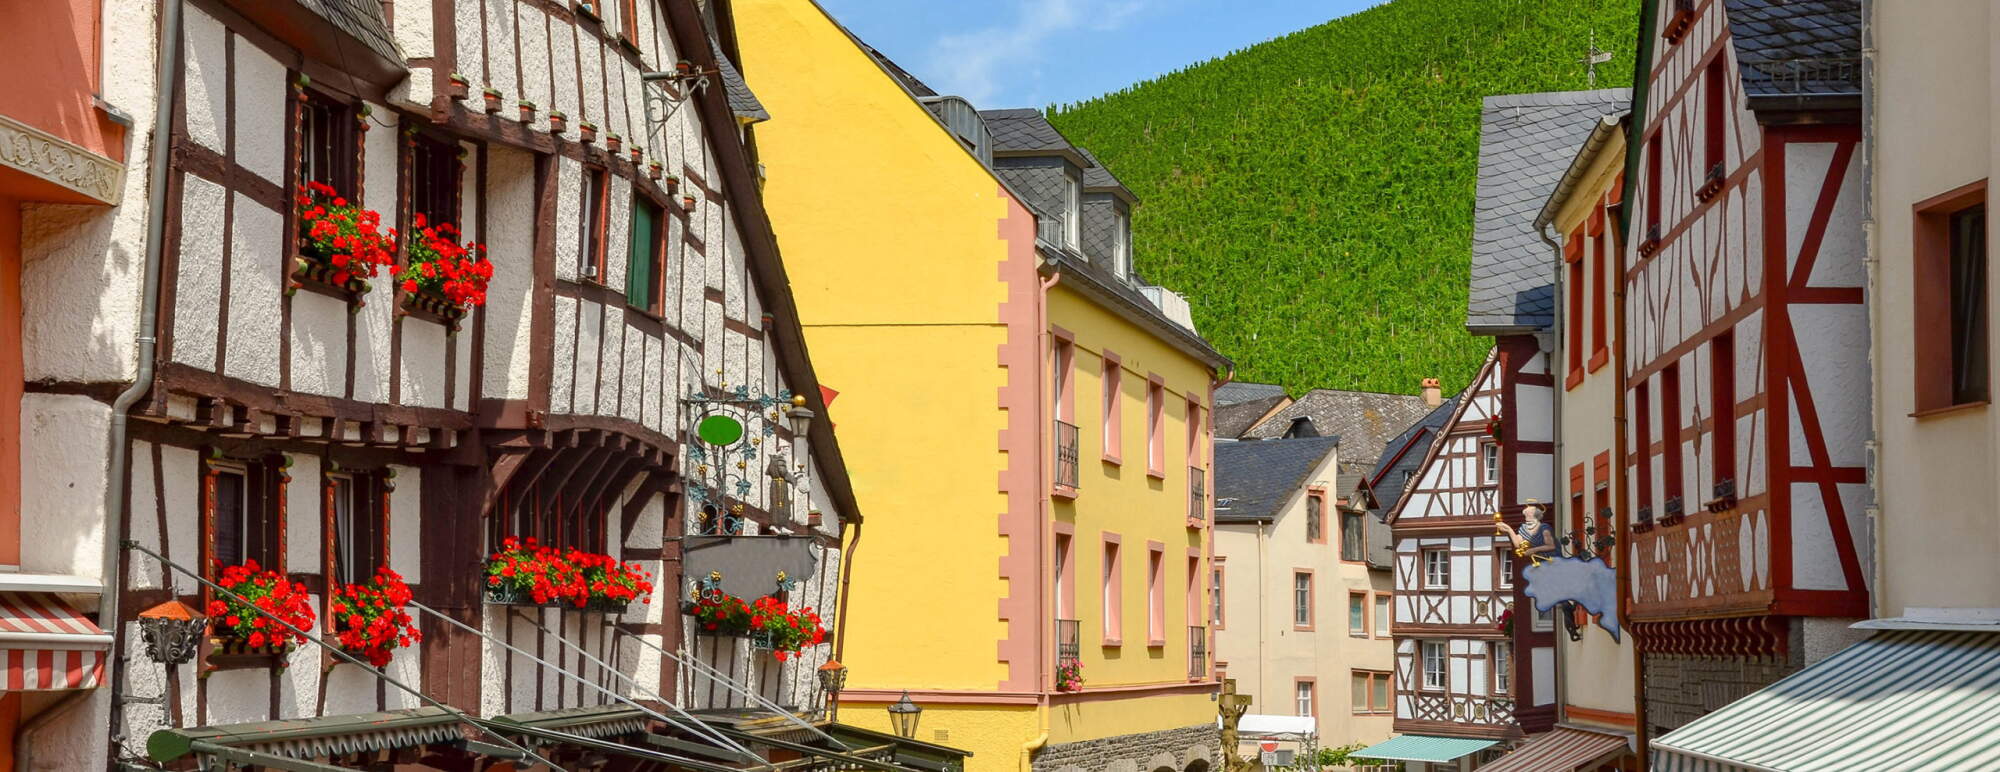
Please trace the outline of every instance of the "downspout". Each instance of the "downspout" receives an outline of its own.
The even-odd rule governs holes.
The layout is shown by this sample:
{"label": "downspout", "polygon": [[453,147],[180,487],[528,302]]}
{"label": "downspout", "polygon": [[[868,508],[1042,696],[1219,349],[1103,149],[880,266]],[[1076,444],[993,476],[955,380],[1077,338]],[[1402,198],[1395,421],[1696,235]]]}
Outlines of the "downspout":
{"label": "downspout", "polygon": [[[846,545],[841,558],[841,578],[836,600],[837,612],[833,658],[836,661],[844,662],[845,625],[848,615],[847,605],[854,557],[861,537],[862,520],[857,517],[852,522],[851,538],[846,540]],[[841,525],[845,530],[849,523],[848,518],[842,518]]]}
{"label": "downspout", "polygon": [[1883,499],[1876,469],[1884,423],[1880,401],[1884,392],[1881,339],[1882,333],[1881,308],[1876,300],[1880,289],[1880,258],[1876,214],[1878,205],[1873,184],[1875,157],[1874,124],[1876,94],[1874,76],[1875,50],[1872,25],[1875,0],[1860,0],[1862,61],[1861,81],[1862,101],[1861,138],[1865,210],[1862,223],[1866,280],[1864,299],[1870,322],[1869,359],[1871,378],[1870,434],[1866,442],[1866,479],[1869,486],[1870,502],[1867,512],[1874,555],[1875,576],[1870,595],[1876,617],[1894,616],[1891,611],[1881,606],[1883,595],[1882,568],[1885,564],[1884,535],[1881,506]]}
{"label": "downspout", "polygon": [[[1544,357],[1553,376],[1559,361],[1567,361],[1554,355],[1555,351],[1563,342],[1563,324],[1565,320],[1565,263],[1562,247],[1548,232],[1548,222],[1537,223],[1536,235],[1552,249],[1554,258],[1553,285],[1556,289],[1553,305],[1554,311],[1549,356]],[[1567,388],[1552,388],[1552,431],[1551,498],[1546,515],[1548,524],[1560,520],[1561,505],[1569,499],[1562,487],[1564,472],[1562,421],[1562,404]],[[1567,721],[1567,694],[1569,685],[1564,677],[1565,625],[1557,624],[1555,632],[1557,640],[1552,652],[1554,672],[1551,680],[1556,686],[1555,702],[1558,722]],[[1532,683],[1522,683],[1524,687],[1532,688]],[[1520,661],[1518,651],[1514,661]]]}
{"label": "downspout", "polygon": [[182,28],[182,0],[163,0],[153,126],[149,141],[146,247],[138,331],[135,337],[136,369],[132,383],[113,399],[109,421],[102,576],[103,587],[98,612],[99,625],[114,636],[113,651],[106,658],[104,680],[111,686],[109,743],[115,748],[123,741],[121,650],[123,628],[120,616],[125,498],[121,492],[128,473],[130,450],[127,435],[129,410],[151,389],[156,355],[160,275],[166,219],[165,203],[170,167],[167,145],[172,131]]}
{"label": "downspout", "polygon": [[[1036,584],[1051,588],[1046,592],[1037,592],[1038,615],[1036,624],[1040,645],[1036,656],[1035,681],[1039,693],[1036,711],[1037,735],[1022,743],[1018,761],[1021,772],[1032,772],[1033,755],[1046,746],[1050,732],[1050,695],[1040,689],[1045,671],[1041,664],[1053,649],[1053,630],[1046,636],[1039,632],[1048,629],[1047,620],[1052,619],[1053,583],[1042,582],[1051,572],[1048,532],[1052,526],[1053,514],[1049,501],[1054,453],[1048,452],[1054,435],[1045,435],[1039,430],[1051,427],[1052,396],[1047,393],[1050,381],[1049,374],[1038,367],[1034,374],[1036,399],[1035,417],[1039,428],[1030,436],[1046,436],[1050,439],[1039,443],[1036,467],[1036,506],[1039,514],[1034,531],[1037,571]],[[1062,280],[1061,270],[1056,270],[1039,283],[1035,362],[1049,363],[1052,336],[1048,313],[1048,293]]]}

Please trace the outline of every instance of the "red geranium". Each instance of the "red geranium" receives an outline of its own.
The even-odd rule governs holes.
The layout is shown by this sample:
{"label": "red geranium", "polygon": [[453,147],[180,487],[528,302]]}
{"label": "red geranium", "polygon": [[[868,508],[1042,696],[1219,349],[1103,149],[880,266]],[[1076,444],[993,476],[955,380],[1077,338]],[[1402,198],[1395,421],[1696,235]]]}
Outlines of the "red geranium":
{"label": "red geranium", "polygon": [[825,642],[826,631],[818,614],[812,607],[791,608],[776,596],[766,596],[748,603],[739,598],[717,591],[697,594],[687,610],[695,619],[702,632],[724,635],[756,635],[767,640],[775,658],[781,661],[809,646]]}
{"label": "red geranium", "polygon": [[286,623],[300,631],[311,629],[316,617],[305,586],[289,581],[276,571],[263,570],[255,560],[249,560],[240,565],[222,568],[216,584],[243,598],[219,597],[208,604],[207,612],[213,635],[239,640],[252,647],[280,647],[307,641],[306,634],[287,628]]}
{"label": "red geranium", "polygon": [[398,277],[405,292],[431,291],[460,306],[479,306],[485,304],[487,285],[494,271],[486,257],[486,246],[473,242],[457,243],[458,230],[449,223],[428,224],[423,214],[417,213],[411,223],[419,236],[408,243],[408,264]]}
{"label": "red geranium", "polygon": [[316,259],[334,268],[334,283],[345,284],[351,277],[376,277],[378,267],[395,265],[396,229],[381,227],[379,214],[341,197],[333,188],[318,182],[308,182],[297,190],[295,197],[302,250],[307,257]]}
{"label": "red geranium", "polygon": [[398,573],[386,567],[380,567],[370,584],[334,586],[329,606],[335,625],[336,639],[343,648],[366,659],[377,668],[390,663],[393,650],[420,642],[423,636],[406,610],[412,593]]}
{"label": "red geranium", "polygon": [[541,605],[559,601],[581,608],[587,604],[589,596],[581,571],[555,549],[542,545],[533,537],[524,538],[506,537],[501,550],[489,556],[486,568],[489,587],[510,590]]}
{"label": "red geranium", "polygon": [[623,563],[609,556],[571,550],[567,558],[582,572],[585,588],[592,601],[606,601],[617,604],[629,604],[633,599],[649,605],[653,586],[650,573],[633,563]]}

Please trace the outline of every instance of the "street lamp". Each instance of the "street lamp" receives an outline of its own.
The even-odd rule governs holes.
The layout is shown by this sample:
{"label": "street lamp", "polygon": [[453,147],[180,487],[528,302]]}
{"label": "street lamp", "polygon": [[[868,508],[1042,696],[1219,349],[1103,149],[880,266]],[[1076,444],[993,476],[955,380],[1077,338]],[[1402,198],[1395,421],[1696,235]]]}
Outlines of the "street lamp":
{"label": "street lamp", "polygon": [[829,723],[837,720],[838,694],[843,690],[847,675],[846,667],[836,660],[829,659],[826,663],[819,667],[816,674],[821,688],[827,693],[827,714]]}
{"label": "street lamp", "polygon": [[887,707],[894,728],[897,734],[906,739],[914,739],[921,713],[923,709],[912,701],[906,689],[898,702]]}
{"label": "street lamp", "polygon": [[138,624],[149,658],[158,663],[168,665],[180,665],[192,659],[200,642],[207,620],[179,601],[170,600],[140,613]]}

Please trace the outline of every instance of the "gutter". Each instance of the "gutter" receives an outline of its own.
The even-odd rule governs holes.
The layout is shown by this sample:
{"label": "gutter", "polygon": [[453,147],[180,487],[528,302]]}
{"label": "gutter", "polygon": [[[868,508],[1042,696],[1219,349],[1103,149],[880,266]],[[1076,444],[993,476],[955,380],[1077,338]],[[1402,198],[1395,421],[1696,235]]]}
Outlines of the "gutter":
{"label": "gutter", "polygon": [[1880,291],[1881,259],[1876,213],[1878,206],[1874,185],[1876,150],[1874,131],[1876,96],[1874,73],[1875,51],[1872,20],[1876,0],[1860,0],[1862,61],[1861,66],[1861,124],[1862,168],[1865,208],[1862,222],[1865,278],[1864,302],[1869,314],[1869,357],[1871,384],[1870,434],[1865,442],[1866,476],[1870,499],[1865,513],[1871,529],[1875,574],[1870,594],[1875,616],[1884,618],[1894,612],[1883,607],[1883,567],[1886,563],[1880,482],[1876,471],[1884,425],[1884,415],[1879,401],[1884,393],[1881,306],[1877,300]]}
{"label": "gutter", "polygon": [[[1545,205],[1542,213],[1537,216],[1535,228],[1537,237],[1549,246],[1555,259],[1553,268],[1555,293],[1551,345],[1551,350],[1562,342],[1565,311],[1565,264],[1562,246],[1549,235],[1547,218],[1552,217],[1551,206]],[[1564,464],[1562,423],[1563,403],[1568,388],[1552,388],[1551,422],[1552,430],[1551,499],[1547,516],[1551,523],[1558,520],[1558,502],[1567,500],[1562,488]],[[1564,642],[1559,638],[1567,636],[1558,625],[1558,641],[1552,650],[1554,669],[1553,677],[1556,693],[1557,722],[1567,721],[1567,697],[1569,684],[1564,676]],[[1600,136],[1607,123],[1601,120],[1584,148],[1584,153],[1593,153],[1601,143]],[[1572,183],[1567,172],[1563,184],[1549,200],[1552,204]],[[1544,355],[1553,376],[1558,359],[1552,350]],[[1577,164],[1572,163],[1571,172],[1577,171]],[[1615,119],[1610,125],[1616,127]]]}
{"label": "gutter", "polygon": [[[116,639],[122,631],[120,602],[126,498],[122,490],[129,466],[128,418],[131,408],[151,389],[157,352],[157,323],[170,162],[167,144],[171,137],[182,31],[183,0],[163,1],[153,127],[149,141],[146,241],[138,332],[135,337],[136,369],[132,383],[114,398],[109,419],[103,538],[102,587],[98,615],[98,624]],[[109,741],[115,749],[123,741],[122,653],[116,645],[106,658],[104,680],[111,687]]]}

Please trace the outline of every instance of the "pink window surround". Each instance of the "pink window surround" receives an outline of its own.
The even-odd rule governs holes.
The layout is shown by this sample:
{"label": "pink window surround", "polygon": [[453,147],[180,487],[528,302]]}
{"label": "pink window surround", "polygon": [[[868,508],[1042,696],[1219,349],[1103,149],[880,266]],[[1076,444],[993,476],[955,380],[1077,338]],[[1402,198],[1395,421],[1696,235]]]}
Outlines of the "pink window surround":
{"label": "pink window surround", "polygon": [[1102,535],[1101,588],[1102,647],[1122,647],[1123,618],[1122,613],[1122,568],[1121,547],[1122,537],[1117,533],[1106,532]]}
{"label": "pink window surround", "polygon": [[1052,395],[1056,406],[1055,412],[1058,419],[1071,424],[1076,424],[1075,403],[1075,354],[1074,333],[1059,327],[1051,327],[1054,349],[1052,353],[1054,360],[1051,365],[1057,369],[1060,392]]}
{"label": "pink window surround", "polygon": [[1122,464],[1122,359],[1115,353],[1107,349],[1102,352],[1102,461],[1113,464]]}
{"label": "pink window surround", "polygon": [[1056,537],[1053,541],[1055,556],[1059,570],[1057,577],[1056,608],[1056,618],[1061,619],[1076,619],[1077,608],[1076,599],[1074,528],[1069,524],[1057,522],[1055,527]]}
{"label": "pink window surround", "polygon": [[1164,544],[1156,541],[1148,541],[1148,635],[1147,646],[1152,647],[1160,647],[1165,645],[1166,632],[1165,609]]}
{"label": "pink window surround", "polygon": [[1226,565],[1225,558],[1218,556],[1212,563],[1211,597],[1212,617],[1210,621],[1212,629],[1220,631],[1226,628]]}
{"label": "pink window surround", "polygon": [[[1301,568],[1294,568],[1294,630],[1312,632],[1316,626],[1316,607],[1317,603],[1316,576],[1313,569]],[[1302,624],[1298,624],[1296,612],[1296,584],[1298,576],[1304,576],[1306,580],[1305,610],[1306,621]]]}
{"label": "pink window surround", "polygon": [[1157,374],[1149,374],[1148,398],[1147,402],[1148,418],[1148,476],[1165,479],[1165,468],[1164,404],[1165,400],[1164,379]]}
{"label": "pink window surround", "polygon": [[1187,556],[1186,609],[1186,617],[1188,626],[1200,626],[1204,624],[1204,610],[1201,603],[1202,560],[1198,550],[1190,548]]}

